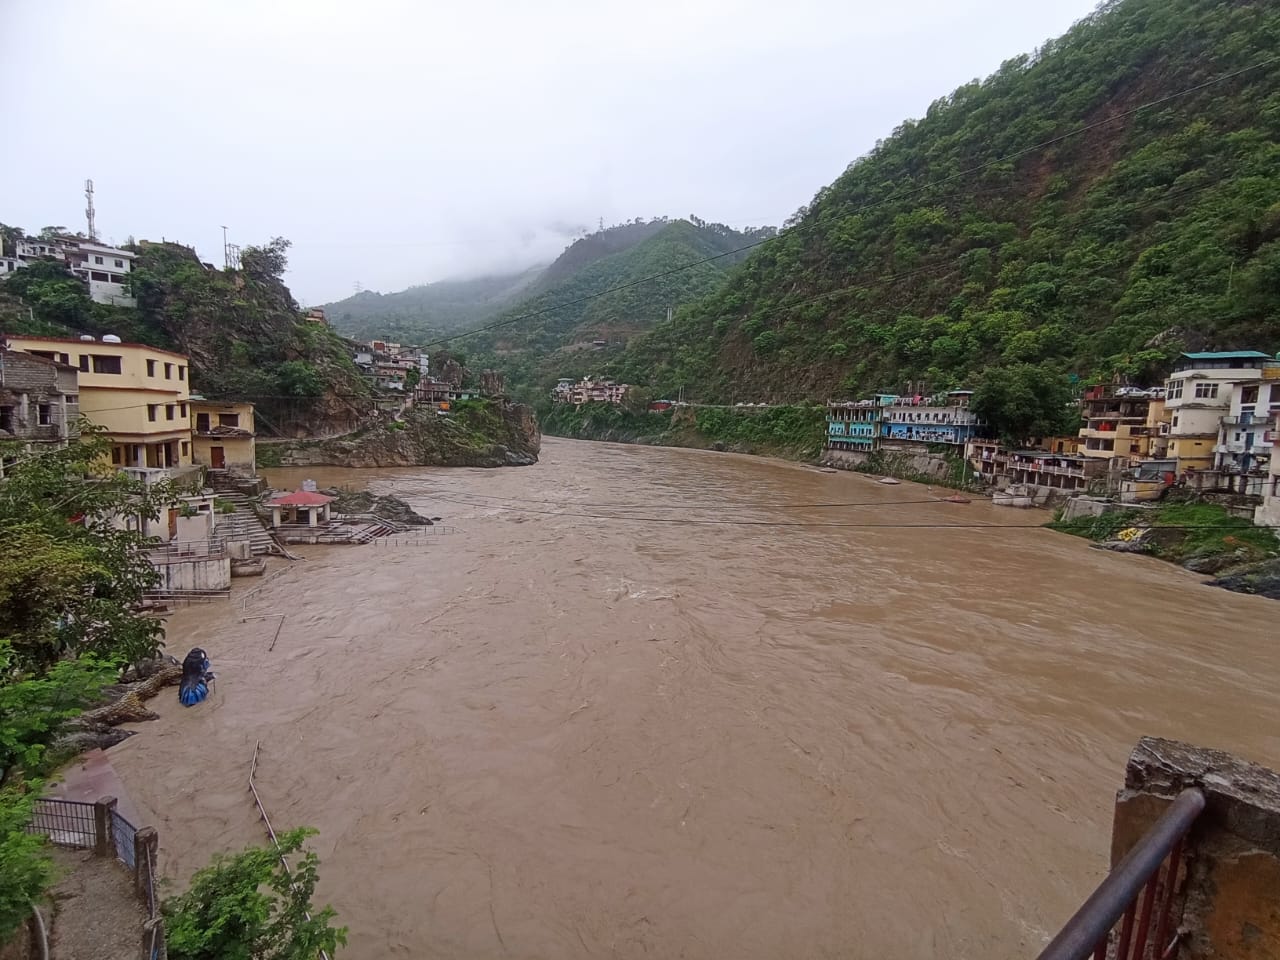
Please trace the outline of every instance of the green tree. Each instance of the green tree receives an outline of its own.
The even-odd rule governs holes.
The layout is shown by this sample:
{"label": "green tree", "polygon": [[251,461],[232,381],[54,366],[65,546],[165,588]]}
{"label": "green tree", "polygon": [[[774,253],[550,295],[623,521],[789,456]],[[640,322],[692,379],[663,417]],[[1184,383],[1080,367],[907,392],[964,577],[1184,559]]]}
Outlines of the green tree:
{"label": "green tree", "polygon": [[973,412],[985,420],[990,430],[1011,446],[1020,446],[1030,438],[1076,432],[1079,427],[1079,413],[1070,383],[1063,373],[1049,365],[1038,366],[1024,363],[1001,367],[991,367],[984,371],[977,384],[971,403]]}
{"label": "green tree", "polygon": [[282,393],[288,397],[315,398],[325,394],[325,383],[314,366],[305,360],[289,360],[279,365],[277,374]]}
{"label": "green tree", "polygon": [[156,519],[162,509],[177,501],[176,491],[166,483],[149,487],[107,467],[110,443],[101,432],[85,424],[79,442],[35,456],[12,444],[0,444],[0,454],[17,457],[0,488],[0,640],[8,644],[15,669],[28,673],[44,674],[62,657],[90,654],[122,664],[153,656],[162,642],[163,628],[159,621],[137,614],[144,594],[159,580],[145,553],[149,540],[140,531],[142,518]]}
{"label": "green tree", "polygon": [[7,942],[9,938],[30,915],[32,902],[48,887],[53,877],[53,865],[46,853],[44,837],[25,833],[24,827],[30,818],[36,794],[35,790],[0,789],[0,944]]}
{"label": "green tree", "polygon": [[318,877],[318,857],[309,849],[293,861],[292,877],[284,870],[280,858],[298,854],[306,838],[316,831],[302,827],[279,835],[280,850],[252,847],[232,856],[217,856],[211,865],[196,873],[187,892],[163,902],[170,960],[314,960],[322,949],[331,955],[346,942],[346,928],[330,926],[336,912],[329,905],[317,910],[311,903]]}
{"label": "green tree", "polygon": [[246,246],[241,253],[241,268],[246,275],[261,281],[280,281],[288,265],[287,254],[292,242],[282,237],[276,237],[263,246]]}
{"label": "green tree", "polygon": [[405,377],[404,386],[406,391],[412,393],[416,388],[420,381],[421,377],[420,369],[416,366],[408,370]]}

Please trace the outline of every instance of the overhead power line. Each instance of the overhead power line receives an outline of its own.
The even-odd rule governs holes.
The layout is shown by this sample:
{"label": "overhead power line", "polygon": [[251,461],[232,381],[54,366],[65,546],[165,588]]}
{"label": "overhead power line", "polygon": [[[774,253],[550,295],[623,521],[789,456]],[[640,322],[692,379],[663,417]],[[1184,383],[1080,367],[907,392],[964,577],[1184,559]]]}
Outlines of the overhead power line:
{"label": "overhead power line", "polygon": [[[1008,163],[1089,132],[1257,70],[1280,64],[1280,55],[1210,79],[1171,94],[1152,100],[1022,149],[996,158],[928,183],[855,206],[849,211],[850,215],[913,196],[1001,164]],[[786,236],[784,232],[715,255],[692,261],[683,265],[537,310],[485,324],[472,330],[435,339],[422,345],[423,350],[545,315],[626,289],[672,276],[694,268],[763,246]]]}

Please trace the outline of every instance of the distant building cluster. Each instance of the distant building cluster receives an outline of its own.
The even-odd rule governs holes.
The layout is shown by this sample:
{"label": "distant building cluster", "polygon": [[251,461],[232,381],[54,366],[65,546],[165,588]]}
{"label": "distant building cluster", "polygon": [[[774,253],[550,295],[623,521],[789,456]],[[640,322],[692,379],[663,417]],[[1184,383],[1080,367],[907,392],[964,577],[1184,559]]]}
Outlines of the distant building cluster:
{"label": "distant building cluster", "polygon": [[1174,484],[1199,491],[1224,491],[1256,498],[1255,522],[1280,526],[1280,359],[1258,351],[1184,352],[1163,385],[1147,387],[1112,384],[1087,386],[1080,397],[1081,426],[1074,436],[1038,438],[1021,450],[1004,449],[969,408],[972,391],[958,390],[930,397],[881,393],[856,401],[828,403],[826,449],[839,455],[877,452],[925,453],[939,443],[962,450],[977,477],[999,489],[1025,488],[1029,496],[1094,492],[1133,502],[1155,499]]}
{"label": "distant building cluster", "polygon": [[580,405],[591,403],[600,403],[621,404],[629,388],[628,384],[620,384],[613,380],[587,377],[575,382],[572,378],[560,378],[552,391],[551,398],[553,402]]}
{"label": "distant building cluster", "polygon": [[430,356],[417,348],[394,342],[375,339],[359,345],[352,358],[357,368],[374,387],[386,395],[385,402],[398,408],[401,404],[434,406],[439,413],[447,414],[455,402],[485,396],[505,396],[505,381],[501,373],[491,370],[480,371],[480,389],[464,388],[463,383],[463,369],[454,361],[447,361],[440,370],[433,373]]}
{"label": "distant building cluster", "polygon": [[0,278],[40,260],[63,262],[73,275],[86,283],[90,297],[96,302],[119,306],[136,307],[136,300],[127,292],[126,285],[135,257],[133,253],[75,235],[56,235],[48,237],[19,238],[14,242],[14,255],[0,256]]}

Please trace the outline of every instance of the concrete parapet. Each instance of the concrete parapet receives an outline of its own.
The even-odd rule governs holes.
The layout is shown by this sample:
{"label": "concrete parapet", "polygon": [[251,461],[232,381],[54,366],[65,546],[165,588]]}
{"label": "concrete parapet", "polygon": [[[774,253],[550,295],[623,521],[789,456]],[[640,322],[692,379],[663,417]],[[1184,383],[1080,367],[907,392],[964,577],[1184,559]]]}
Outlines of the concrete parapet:
{"label": "concrete parapet", "polygon": [[1280,774],[1220,751],[1196,747],[1175,741],[1146,737],[1137,744],[1127,765],[1124,789],[1117,796],[1111,849],[1113,867],[1143,835],[1181,790],[1194,786],[1205,794],[1206,807],[1189,832],[1181,926],[1183,932],[1181,958],[1226,958],[1248,960],[1280,957]]}

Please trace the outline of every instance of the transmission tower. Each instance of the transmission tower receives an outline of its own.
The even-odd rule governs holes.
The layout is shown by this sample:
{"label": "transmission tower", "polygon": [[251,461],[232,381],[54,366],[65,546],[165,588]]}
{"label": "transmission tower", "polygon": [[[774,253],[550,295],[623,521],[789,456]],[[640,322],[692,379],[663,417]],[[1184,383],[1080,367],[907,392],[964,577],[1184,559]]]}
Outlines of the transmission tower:
{"label": "transmission tower", "polygon": [[85,194],[87,206],[85,212],[87,223],[88,237],[90,241],[97,241],[95,222],[95,212],[93,199],[94,187],[92,179],[85,179]]}

